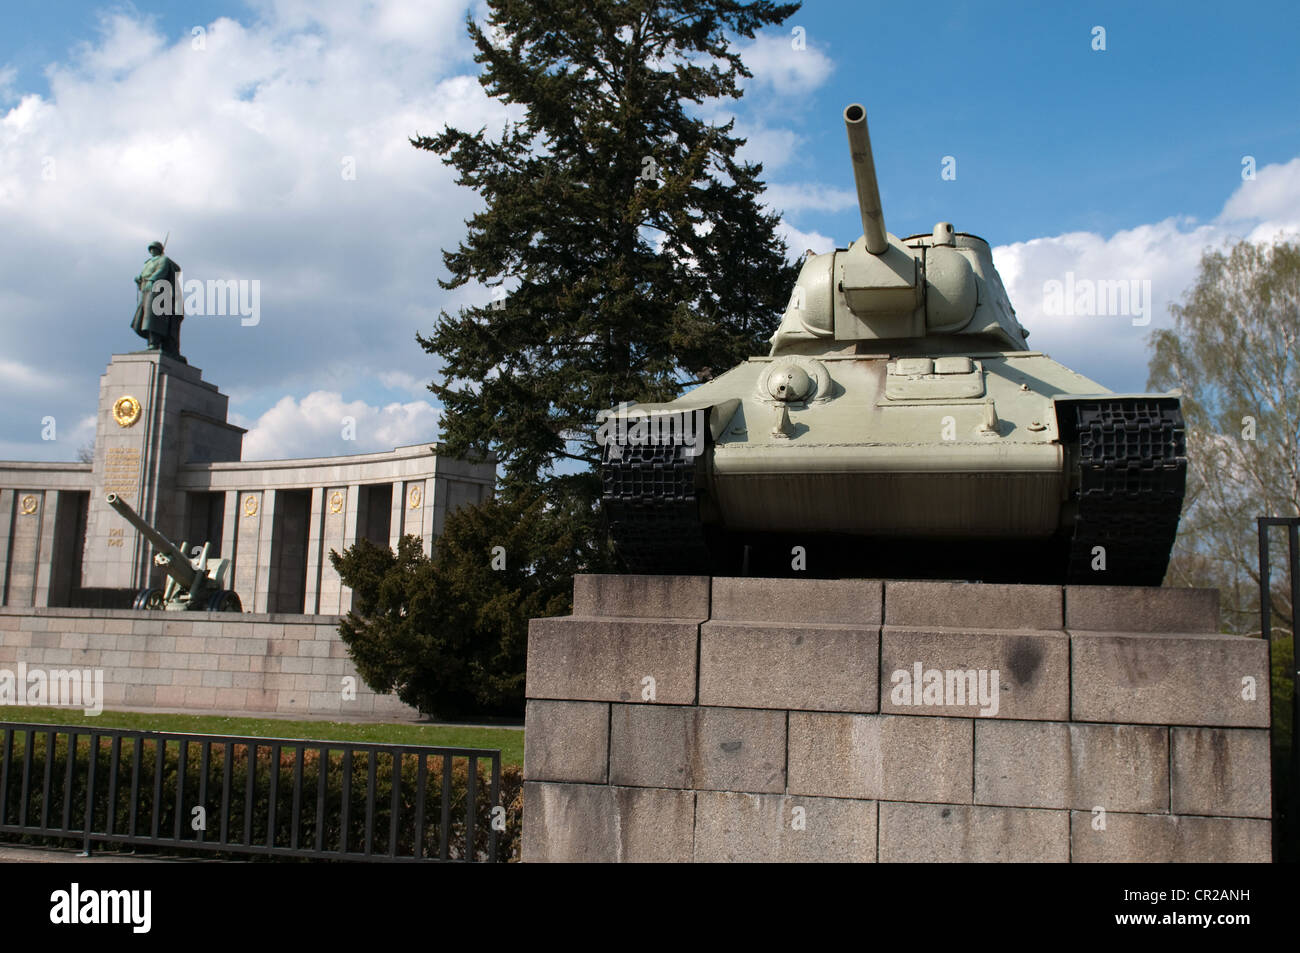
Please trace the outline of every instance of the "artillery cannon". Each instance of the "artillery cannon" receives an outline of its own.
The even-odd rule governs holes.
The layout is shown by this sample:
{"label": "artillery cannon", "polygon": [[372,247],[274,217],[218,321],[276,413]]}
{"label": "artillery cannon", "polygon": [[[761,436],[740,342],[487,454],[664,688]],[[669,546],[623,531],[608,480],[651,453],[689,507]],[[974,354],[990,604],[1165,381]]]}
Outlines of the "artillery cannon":
{"label": "artillery cannon", "polygon": [[242,603],[237,593],[226,587],[230,564],[229,559],[209,557],[210,543],[205,542],[194,558],[187,557],[188,543],[183,542],[179,547],[146,522],[123,500],[113,492],[106,495],[106,503],[136,528],[155,547],[154,563],[163,568],[169,578],[165,589],[146,587],[138,592],[133,604],[134,609],[196,610],[242,612]]}
{"label": "artillery cannon", "polygon": [[617,553],[630,572],[974,579],[992,582],[1157,586],[1161,583],[1179,520],[1186,472],[1185,429],[1177,394],[1115,393],[1029,347],[985,240],[940,221],[930,231],[899,237],[886,230],[864,107],[854,102],[842,112],[864,235],[846,247],[806,257],[767,355],[755,357],[670,402],[622,405],[598,416],[603,508]]}

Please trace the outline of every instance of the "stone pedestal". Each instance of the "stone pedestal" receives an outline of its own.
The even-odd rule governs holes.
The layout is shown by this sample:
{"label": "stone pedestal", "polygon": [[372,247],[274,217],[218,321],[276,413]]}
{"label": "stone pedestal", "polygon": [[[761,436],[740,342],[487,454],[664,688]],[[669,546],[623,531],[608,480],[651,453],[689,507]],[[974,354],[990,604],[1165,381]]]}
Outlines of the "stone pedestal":
{"label": "stone pedestal", "polygon": [[136,589],[161,582],[160,572],[150,562],[150,544],[104,502],[106,493],[116,493],[147,521],[179,545],[185,537],[184,494],[176,489],[177,468],[182,463],[239,460],[244,430],[226,422],[228,398],[202,379],[200,370],[155,350],[114,355],[101,381],[96,436],[81,583],[87,588]]}
{"label": "stone pedestal", "polygon": [[572,616],[531,622],[528,651],[523,858],[528,861],[1268,861],[1270,857],[1269,647],[1260,640],[1218,634],[1218,593],[1206,590],[986,585],[939,582],[712,579],[704,577],[578,576]]}

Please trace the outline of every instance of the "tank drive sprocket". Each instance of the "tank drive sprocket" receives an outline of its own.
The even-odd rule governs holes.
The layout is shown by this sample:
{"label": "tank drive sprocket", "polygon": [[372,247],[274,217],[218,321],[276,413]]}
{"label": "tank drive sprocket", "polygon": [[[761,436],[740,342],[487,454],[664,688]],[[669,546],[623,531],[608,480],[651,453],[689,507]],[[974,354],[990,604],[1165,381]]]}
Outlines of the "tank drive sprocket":
{"label": "tank drive sprocket", "polygon": [[1163,579],[1178,526],[1186,479],[1186,443],[1184,422],[1177,398],[1142,397],[1066,402],[1060,423],[1071,439],[1070,450],[1076,461],[1077,508],[1069,552],[1066,579],[1071,584],[1111,584],[1137,586],[1159,586]]}
{"label": "tank drive sprocket", "polygon": [[713,570],[699,510],[696,460],[682,444],[649,445],[609,442],[603,448],[601,469],[603,509],[607,516],[609,533],[622,560],[631,572],[645,573],[707,573]]}

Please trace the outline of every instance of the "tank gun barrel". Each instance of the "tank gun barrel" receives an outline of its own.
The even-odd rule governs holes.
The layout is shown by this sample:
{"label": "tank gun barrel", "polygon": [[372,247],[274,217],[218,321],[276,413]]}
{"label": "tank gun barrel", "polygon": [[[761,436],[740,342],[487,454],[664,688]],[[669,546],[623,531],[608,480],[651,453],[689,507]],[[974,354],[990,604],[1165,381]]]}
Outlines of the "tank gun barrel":
{"label": "tank gun barrel", "polygon": [[865,109],[860,103],[853,103],[844,110],[844,118],[849,142],[866,250],[873,255],[881,255],[889,246],[868,131]]}
{"label": "tank gun barrel", "polygon": [[131,524],[147,539],[151,542],[157,552],[166,554],[169,558],[163,569],[187,589],[192,586],[197,573],[182,550],[145,521],[123,500],[115,492],[106,495],[106,503]]}

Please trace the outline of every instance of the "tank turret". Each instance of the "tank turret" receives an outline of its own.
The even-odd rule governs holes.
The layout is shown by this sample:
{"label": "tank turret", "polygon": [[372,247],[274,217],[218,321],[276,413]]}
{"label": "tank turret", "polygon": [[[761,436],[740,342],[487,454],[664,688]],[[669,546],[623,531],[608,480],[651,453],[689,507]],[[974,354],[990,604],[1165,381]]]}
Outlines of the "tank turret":
{"label": "tank turret", "polygon": [[1162,582],[1182,505],[1186,466],[1183,417],[1174,394],[1118,394],[1029,348],[985,241],[941,221],[929,231],[900,239],[886,229],[864,107],[854,102],[843,113],[864,235],[846,248],[806,257],[769,351],[667,403],[621,405],[600,419],[602,503],[615,549],[630,572],[943,578],[991,581],[1155,586]]}
{"label": "tank turret", "polygon": [[955,232],[951,223],[938,222],[930,233],[899,239],[886,231],[864,107],[855,103],[843,110],[864,235],[845,249],[806,258],[782,321],[772,340],[771,355],[824,351],[829,342],[855,343],[859,350],[897,350],[899,340],[915,340],[917,349],[968,349],[976,343],[938,340],[955,335],[978,336],[995,348],[1026,350],[1028,333],[1019,324],[995,268],[988,243],[976,236]]}

